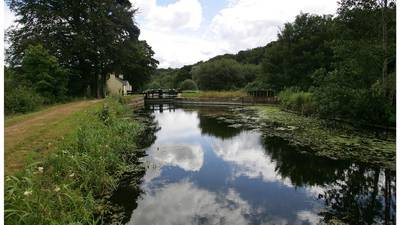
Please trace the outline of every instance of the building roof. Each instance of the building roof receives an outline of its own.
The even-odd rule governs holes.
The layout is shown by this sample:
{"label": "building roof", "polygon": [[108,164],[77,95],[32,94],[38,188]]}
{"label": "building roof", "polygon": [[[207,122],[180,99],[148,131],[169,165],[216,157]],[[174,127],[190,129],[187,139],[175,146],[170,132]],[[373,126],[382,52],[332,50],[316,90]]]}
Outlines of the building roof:
{"label": "building roof", "polygon": [[129,82],[120,78],[120,77],[114,75],[114,77],[124,85],[129,85]]}

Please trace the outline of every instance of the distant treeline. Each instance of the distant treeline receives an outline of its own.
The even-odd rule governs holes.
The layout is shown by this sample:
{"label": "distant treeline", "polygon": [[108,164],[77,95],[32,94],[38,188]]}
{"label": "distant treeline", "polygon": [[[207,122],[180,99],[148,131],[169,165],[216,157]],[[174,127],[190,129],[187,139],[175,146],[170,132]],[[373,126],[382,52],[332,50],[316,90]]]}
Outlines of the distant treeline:
{"label": "distant treeline", "polygon": [[148,84],[146,88],[174,88],[212,90],[230,90],[234,89],[257,90],[266,90],[271,89],[278,93],[283,106],[291,110],[295,110],[307,114],[317,114],[324,117],[333,118],[339,118],[364,123],[395,124],[395,92],[396,6],[395,1],[367,0],[341,0],[335,16],[325,15],[299,14],[293,23],[286,23],[278,35],[277,40],[270,43],[265,46],[245,51],[241,51],[237,54],[227,54],[215,57],[205,62],[201,62],[178,69],[158,69]]}
{"label": "distant treeline", "polygon": [[17,19],[16,24],[7,31],[6,36],[9,46],[6,53],[7,64],[6,73],[6,97],[5,101],[6,113],[23,112],[30,111],[42,103],[51,103],[65,100],[77,96],[104,97],[106,93],[105,82],[111,73],[121,74],[136,88],[140,88],[147,82],[157,66],[158,62],[153,57],[154,53],[149,45],[144,41],[138,40],[140,32],[134,21],[134,17],[137,11],[128,0],[59,0],[55,1],[47,0],[9,0],[5,2],[15,14]]}

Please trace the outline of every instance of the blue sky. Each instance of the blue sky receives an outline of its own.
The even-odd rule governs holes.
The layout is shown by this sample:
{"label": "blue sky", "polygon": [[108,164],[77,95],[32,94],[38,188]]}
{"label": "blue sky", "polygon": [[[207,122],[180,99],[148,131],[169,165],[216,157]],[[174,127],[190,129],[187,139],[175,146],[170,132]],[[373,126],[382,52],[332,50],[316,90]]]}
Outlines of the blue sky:
{"label": "blue sky", "polygon": [[[164,68],[170,67],[175,68],[205,60],[220,54],[231,53],[237,53],[238,51],[263,46],[276,39],[277,34],[286,22],[292,22],[299,13],[334,14],[337,7],[336,0],[287,0],[283,1],[269,0],[130,0],[134,6],[139,9],[139,13],[134,18],[141,31],[140,39],[147,41],[155,53],[155,58],[160,62],[159,67]],[[3,20],[6,26],[13,24],[13,15],[5,6]]]}

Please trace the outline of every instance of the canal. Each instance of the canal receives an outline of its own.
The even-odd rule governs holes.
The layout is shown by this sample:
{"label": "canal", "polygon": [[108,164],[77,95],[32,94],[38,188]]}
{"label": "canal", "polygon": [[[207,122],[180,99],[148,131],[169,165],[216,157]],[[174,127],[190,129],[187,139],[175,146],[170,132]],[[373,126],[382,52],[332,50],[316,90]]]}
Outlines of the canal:
{"label": "canal", "polygon": [[317,224],[337,221],[341,219],[349,224],[393,224],[395,219],[395,173],[390,171],[368,165],[317,157],[307,153],[300,148],[291,146],[282,139],[264,136],[260,131],[242,128],[219,118],[228,116],[231,110],[212,107],[184,108],[175,108],[151,107],[154,119],[160,128],[156,133],[156,141],[146,150],[147,154],[143,159],[146,170],[141,183],[141,193],[136,200],[126,192],[125,199],[136,202],[125,224],[152,225],[217,224]]}

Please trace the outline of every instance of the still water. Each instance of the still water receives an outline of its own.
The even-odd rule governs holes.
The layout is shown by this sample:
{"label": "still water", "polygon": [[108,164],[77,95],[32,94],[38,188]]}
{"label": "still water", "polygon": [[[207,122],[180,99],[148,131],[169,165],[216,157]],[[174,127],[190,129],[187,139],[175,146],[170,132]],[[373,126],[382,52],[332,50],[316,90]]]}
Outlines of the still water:
{"label": "still water", "polygon": [[141,185],[142,193],[137,200],[133,211],[127,224],[150,225],[223,224],[231,225],[236,224],[319,224],[340,217],[350,224],[392,224],[395,218],[395,180],[394,173],[380,169],[344,161],[337,161],[305,154],[278,138],[264,138],[261,132],[253,130],[236,128],[218,119],[220,114],[229,112],[216,108],[203,108],[190,109],[168,109],[152,111],[154,118],[161,129],[156,134],[156,140],[147,150],[147,155],[144,160],[147,168]]}

